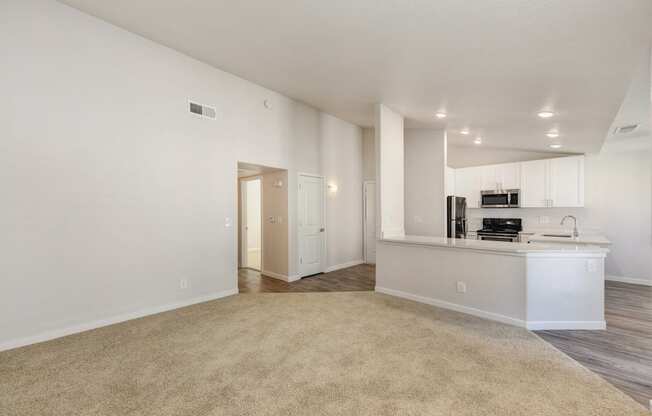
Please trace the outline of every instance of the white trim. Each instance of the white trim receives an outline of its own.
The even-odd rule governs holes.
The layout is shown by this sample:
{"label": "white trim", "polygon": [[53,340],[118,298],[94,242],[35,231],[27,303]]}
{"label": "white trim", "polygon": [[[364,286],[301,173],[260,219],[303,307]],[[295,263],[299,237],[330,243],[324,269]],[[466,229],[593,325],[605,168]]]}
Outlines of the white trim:
{"label": "white trim", "polygon": [[376,286],[375,291],[381,293],[447,309],[503,323],[525,328],[529,330],[602,330],[606,329],[606,321],[526,321],[491,312],[486,311],[441,300],[425,297],[387,288]]}
{"label": "white trim", "polygon": [[479,317],[508,324],[525,328],[526,326],[526,322],[522,320],[495,313],[485,311],[436,299],[415,295],[409,293],[387,288],[376,286],[374,291],[381,293],[439,307]]}
{"label": "white trim", "polygon": [[269,271],[263,270],[261,273],[262,275],[280,280],[287,282],[293,282],[301,279],[301,276],[297,275],[293,276],[289,276],[287,275]]}
{"label": "white trim", "polygon": [[543,330],[606,330],[606,321],[527,321],[527,329],[532,331]]}
{"label": "white trim", "polygon": [[625,283],[641,285],[648,286],[652,286],[652,279],[629,278],[629,277],[610,275],[605,275],[605,280],[620,282]]}
{"label": "white trim", "polygon": [[365,263],[365,261],[361,259],[357,260],[356,260],[343,263],[327,267],[324,272],[327,273],[342,269],[351,267],[359,265]]}
{"label": "white trim", "polygon": [[49,330],[36,335],[7,341],[0,343],[0,351],[3,351],[51,340],[74,334],[91,330],[127,321],[164,312],[177,309],[196,304],[210,301],[238,294],[239,292],[237,288],[223,291],[201,296],[187,300],[175,302],[159,306],[151,307],[132,312],[117,315],[107,318],[57,329]]}

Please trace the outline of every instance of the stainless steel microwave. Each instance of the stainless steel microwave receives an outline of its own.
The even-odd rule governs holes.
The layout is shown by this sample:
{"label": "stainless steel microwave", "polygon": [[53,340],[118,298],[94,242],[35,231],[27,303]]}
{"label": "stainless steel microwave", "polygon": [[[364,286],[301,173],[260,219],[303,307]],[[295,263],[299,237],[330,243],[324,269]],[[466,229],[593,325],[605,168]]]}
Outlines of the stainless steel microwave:
{"label": "stainless steel microwave", "polygon": [[512,190],[488,191],[481,191],[481,208],[516,208],[520,207],[520,189],[510,189]]}

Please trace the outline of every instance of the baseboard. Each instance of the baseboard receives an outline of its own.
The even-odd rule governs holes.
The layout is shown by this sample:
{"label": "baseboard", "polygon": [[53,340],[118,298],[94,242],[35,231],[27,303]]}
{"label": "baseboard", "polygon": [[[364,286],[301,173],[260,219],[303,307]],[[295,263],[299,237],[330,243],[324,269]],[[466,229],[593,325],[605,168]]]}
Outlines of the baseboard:
{"label": "baseboard", "polygon": [[605,275],[605,280],[620,282],[625,283],[641,285],[648,286],[652,286],[652,280],[650,279],[631,278],[622,276],[609,275]]}
{"label": "baseboard", "polygon": [[277,279],[287,282],[293,282],[298,280],[302,277],[298,276],[290,276],[282,274],[264,270],[260,273],[263,275]]}
{"label": "baseboard", "polygon": [[528,321],[526,326],[528,330],[536,331],[539,330],[606,330],[606,321]]}
{"label": "baseboard", "polygon": [[374,291],[381,293],[402,298],[451,310],[464,313],[478,317],[525,328],[527,323],[525,321],[503,315],[461,305],[432,298],[425,297],[387,288],[376,286]]}
{"label": "baseboard", "polygon": [[359,265],[364,263],[364,260],[360,259],[360,260],[349,261],[349,262],[339,264],[328,267],[325,269],[325,273],[327,273],[342,269],[351,267]]}
{"label": "baseboard", "polygon": [[139,318],[164,312],[192,305],[206,302],[238,294],[238,288],[233,289],[202,296],[183,301],[168,304],[139,310],[132,312],[90,322],[47,331],[37,335],[8,341],[0,343],[0,351],[4,351],[51,340],[74,334]]}

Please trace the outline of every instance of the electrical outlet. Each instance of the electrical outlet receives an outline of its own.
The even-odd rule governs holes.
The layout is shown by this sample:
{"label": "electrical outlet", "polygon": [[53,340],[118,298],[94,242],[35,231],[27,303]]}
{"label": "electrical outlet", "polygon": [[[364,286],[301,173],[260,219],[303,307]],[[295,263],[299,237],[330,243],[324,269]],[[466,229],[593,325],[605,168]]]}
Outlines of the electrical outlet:
{"label": "electrical outlet", "polygon": [[225,228],[230,228],[232,224],[231,218],[229,217],[225,217]]}
{"label": "electrical outlet", "polygon": [[419,216],[414,216],[414,223],[418,224],[423,223],[423,218]]}
{"label": "electrical outlet", "polygon": [[180,288],[183,289],[187,289],[189,284],[188,279],[187,279],[183,278],[185,279],[180,279]]}
{"label": "electrical outlet", "polygon": [[467,287],[466,288],[466,283],[462,281],[458,281],[457,284],[457,292],[460,293],[466,293]]}

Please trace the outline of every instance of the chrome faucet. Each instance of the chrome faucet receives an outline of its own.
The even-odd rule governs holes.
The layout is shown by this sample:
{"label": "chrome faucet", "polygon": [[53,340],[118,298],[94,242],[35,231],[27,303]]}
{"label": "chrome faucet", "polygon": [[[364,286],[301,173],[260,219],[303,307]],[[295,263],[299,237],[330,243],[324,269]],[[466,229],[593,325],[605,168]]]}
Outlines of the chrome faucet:
{"label": "chrome faucet", "polygon": [[560,225],[564,225],[565,220],[568,218],[569,218],[573,219],[574,223],[573,234],[574,239],[579,237],[579,234],[577,226],[577,219],[575,216],[571,215],[567,215],[561,220]]}

